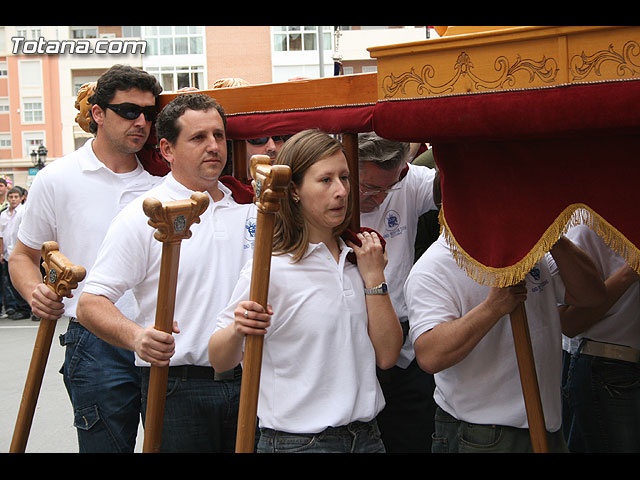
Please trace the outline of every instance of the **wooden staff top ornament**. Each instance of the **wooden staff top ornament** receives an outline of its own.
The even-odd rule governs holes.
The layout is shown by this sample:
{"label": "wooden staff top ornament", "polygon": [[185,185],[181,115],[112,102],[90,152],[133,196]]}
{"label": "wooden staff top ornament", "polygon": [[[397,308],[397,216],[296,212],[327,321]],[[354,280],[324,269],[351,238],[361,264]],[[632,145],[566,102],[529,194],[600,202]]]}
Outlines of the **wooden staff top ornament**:
{"label": "wooden staff top ornament", "polygon": [[181,240],[191,238],[191,233],[190,228],[192,224],[200,222],[200,215],[208,208],[209,202],[209,197],[205,194],[201,192],[194,192],[189,199],[165,202],[163,203],[154,198],[146,198],[143,203],[143,209],[146,215],[149,217],[148,224],[157,230],[154,233],[154,238],[159,241],[165,243],[180,242]]}
{"label": "wooden staff top ornament", "polygon": [[75,119],[76,123],[87,133],[92,133],[89,126],[91,119],[90,111],[92,106],[88,100],[94,92],[97,82],[90,82],[82,85],[79,90],[77,96],[74,106],[79,112]]}
{"label": "wooden staff top ornament", "polygon": [[272,165],[271,157],[264,155],[255,155],[251,157],[250,167],[252,178],[252,184],[254,191],[254,202],[259,210],[264,213],[274,213],[279,210],[281,200],[285,197],[286,191],[291,179],[291,170],[289,166],[283,165]]}
{"label": "wooden staff top ornament", "polygon": [[45,271],[44,283],[59,296],[63,296],[70,297],[71,293],[86,276],[86,271],[84,267],[72,263],[59,251],[57,242],[53,241],[43,243],[41,251],[43,261],[42,265]]}

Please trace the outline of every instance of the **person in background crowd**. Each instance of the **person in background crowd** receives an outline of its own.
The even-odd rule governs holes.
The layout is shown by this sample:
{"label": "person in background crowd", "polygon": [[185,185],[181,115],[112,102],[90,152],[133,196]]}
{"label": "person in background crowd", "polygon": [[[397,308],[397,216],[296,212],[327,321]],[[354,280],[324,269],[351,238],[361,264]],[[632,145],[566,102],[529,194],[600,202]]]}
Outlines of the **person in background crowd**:
{"label": "person in background crowd", "polygon": [[29,305],[22,297],[13,285],[9,273],[9,260],[14,248],[17,238],[18,229],[22,220],[24,208],[22,204],[22,190],[17,187],[12,187],[7,194],[7,200],[9,203],[9,207],[0,213],[0,243],[2,246],[0,255],[0,266],[2,278],[2,296],[4,300],[5,312],[10,320],[19,320],[32,317]]}

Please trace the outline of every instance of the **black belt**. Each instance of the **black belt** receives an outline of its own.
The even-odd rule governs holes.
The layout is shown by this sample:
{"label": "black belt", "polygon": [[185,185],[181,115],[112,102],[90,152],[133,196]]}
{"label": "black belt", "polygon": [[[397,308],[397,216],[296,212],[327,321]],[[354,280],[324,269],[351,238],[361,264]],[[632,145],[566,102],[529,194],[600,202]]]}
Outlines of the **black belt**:
{"label": "black belt", "polygon": [[189,365],[182,365],[178,366],[170,366],[168,370],[168,376],[173,378],[194,379],[201,379],[219,381],[226,381],[241,377],[242,373],[242,367],[239,365],[230,370],[220,372],[216,372],[212,367]]}

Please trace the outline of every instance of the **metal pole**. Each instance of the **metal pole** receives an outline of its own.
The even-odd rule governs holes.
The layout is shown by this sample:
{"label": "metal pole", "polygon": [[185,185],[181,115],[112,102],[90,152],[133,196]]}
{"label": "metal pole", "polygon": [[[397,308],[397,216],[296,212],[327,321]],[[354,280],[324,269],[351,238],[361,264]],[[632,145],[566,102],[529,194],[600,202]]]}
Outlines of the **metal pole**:
{"label": "metal pole", "polygon": [[318,41],[319,63],[319,75],[322,79],[324,76],[324,44],[322,31],[323,27],[318,25],[317,30]]}

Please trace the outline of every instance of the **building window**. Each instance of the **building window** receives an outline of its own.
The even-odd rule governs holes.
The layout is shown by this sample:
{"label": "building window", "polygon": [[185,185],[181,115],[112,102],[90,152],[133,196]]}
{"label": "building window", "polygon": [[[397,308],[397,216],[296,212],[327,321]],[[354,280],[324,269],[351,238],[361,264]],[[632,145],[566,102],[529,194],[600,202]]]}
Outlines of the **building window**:
{"label": "building window", "polygon": [[185,66],[147,67],[145,70],[156,77],[162,86],[164,91],[176,91],[185,87],[194,87],[198,89],[205,88],[204,81],[204,66]]}
{"label": "building window", "polygon": [[42,99],[38,98],[24,98],[22,102],[22,119],[23,123],[42,123],[44,119],[43,110],[43,106]]}
{"label": "building window", "polygon": [[40,27],[16,27],[16,36],[24,38],[27,40],[37,40],[42,36]]}
{"label": "building window", "polygon": [[[273,28],[273,43],[275,51],[286,51],[290,52],[297,51],[312,51],[318,49],[317,35],[318,31],[318,26],[277,26]],[[322,26],[324,46],[324,50],[332,50],[332,26]]]}
{"label": "building window", "polygon": [[19,66],[20,78],[20,88],[34,88],[41,89],[43,84],[42,77],[42,69],[40,60],[25,60],[20,62]]}
{"label": "building window", "polygon": [[195,55],[204,53],[204,31],[202,26],[145,26],[143,39],[147,41],[147,55]]}
{"label": "building window", "polygon": [[44,139],[44,132],[25,132],[23,135],[23,140],[24,150],[23,157],[30,160],[30,155],[32,151],[36,151],[40,146],[45,144]]}
{"label": "building window", "polygon": [[3,61],[4,62],[0,62],[0,77],[7,77],[8,75],[8,70],[7,63]]}
{"label": "building window", "polygon": [[141,27],[139,26],[122,26],[122,35],[124,38],[137,37],[141,37]]}
{"label": "building window", "polygon": [[11,147],[11,134],[9,133],[0,133],[0,149],[10,149]]}
{"label": "building window", "polygon": [[71,27],[71,38],[76,39],[97,38],[98,34],[98,27]]}
{"label": "building window", "polygon": [[0,98],[0,114],[5,114],[10,112],[10,110],[9,99],[5,97],[6,98]]}

